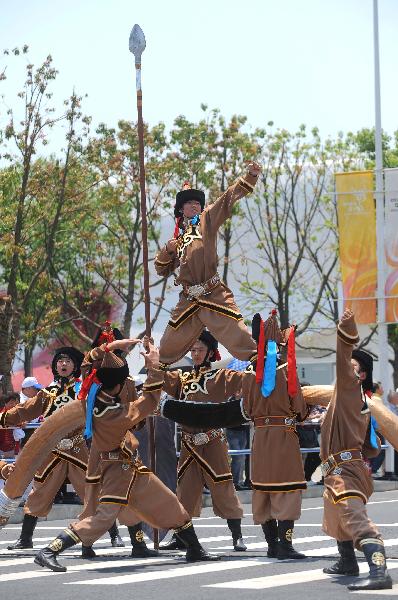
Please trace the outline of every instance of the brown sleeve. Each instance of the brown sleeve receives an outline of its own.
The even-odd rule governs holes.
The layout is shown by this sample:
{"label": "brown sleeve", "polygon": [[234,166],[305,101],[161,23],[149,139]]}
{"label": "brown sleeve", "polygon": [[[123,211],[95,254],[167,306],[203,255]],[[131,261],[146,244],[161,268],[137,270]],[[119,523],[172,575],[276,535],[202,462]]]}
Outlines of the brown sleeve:
{"label": "brown sleeve", "polygon": [[0,415],[0,427],[4,428],[9,427],[18,427],[21,423],[30,421],[37,418],[44,413],[48,401],[51,397],[49,393],[44,389],[39,391],[36,396],[28,400],[23,404],[19,404],[11,409],[4,412]]}
{"label": "brown sleeve", "polygon": [[225,394],[224,399],[226,400],[232,396],[239,392],[241,393],[242,388],[243,376],[243,371],[236,371],[228,369],[224,369],[225,383]]}
{"label": "brown sleeve", "polygon": [[232,216],[232,211],[233,207],[240,199],[253,192],[257,179],[258,178],[247,173],[246,175],[238,178],[214,203],[209,205],[205,210],[204,213],[207,223],[215,230],[219,228],[226,220]]}
{"label": "brown sleeve", "polygon": [[155,267],[156,273],[161,276],[167,276],[171,274],[179,265],[179,260],[175,252],[169,252],[166,245],[162,249],[157,252],[154,263]]}
{"label": "brown sleeve", "polygon": [[357,381],[351,362],[352,352],[353,348],[359,341],[359,337],[353,313],[348,318],[342,319],[339,322],[337,328],[336,364],[336,371],[337,381],[339,386],[350,387],[357,386]]}
{"label": "brown sleeve", "polygon": [[164,371],[156,369],[150,369],[144,385],[142,394],[137,401],[131,403],[128,414],[131,424],[129,428],[134,426],[156,410],[159,404],[164,378]]}
{"label": "brown sleeve", "polygon": [[316,405],[323,406],[328,406],[329,403],[332,397],[334,387],[330,385],[315,385],[311,386],[306,386],[302,387],[302,392],[304,400],[306,404],[312,406]]}
{"label": "brown sleeve", "polygon": [[164,374],[163,391],[174,398],[179,399],[181,392],[181,386],[180,373],[179,369],[174,371],[166,371]]}
{"label": "brown sleeve", "polygon": [[299,422],[304,421],[307,417],[309,412],[309,408],[306,403],[303,396],[302,391],[300,386],[298,386],[298,390],[296,395],[291,398],[291,407],[293,412],[297,415],[297,419]]}

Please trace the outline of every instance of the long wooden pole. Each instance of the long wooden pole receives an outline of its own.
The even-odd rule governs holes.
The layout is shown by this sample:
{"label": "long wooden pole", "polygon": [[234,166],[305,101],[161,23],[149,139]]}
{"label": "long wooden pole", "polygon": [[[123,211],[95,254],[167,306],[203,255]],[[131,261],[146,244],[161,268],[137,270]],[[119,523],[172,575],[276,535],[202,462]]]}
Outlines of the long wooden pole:
{"label": "long wooden pole", "polygon": [[[151,337],[150,295],[149,286],[148,232],[147,219],[146,187],[144,145],[144,129],[142,111],[141,63],[141,54],[145,47],[145,39],[142,30],[135,24],[130,39],[130,43],[133,37],[133,48],[130,44],[130,49],[133,53],[135,57],[136,83],[137,110],[138,120],[137,119],[139,158],[141,219],[144,283],[145,332],[147,337]],[[150,467],[152,472],[156,473],[155,423],[154,417],[150,416],[147,421],[148,422]],[[159,548],[159,530],[153,529],[153,538],[155,550]],[[136,46],[134,46],[134,36],[138,37]]]}

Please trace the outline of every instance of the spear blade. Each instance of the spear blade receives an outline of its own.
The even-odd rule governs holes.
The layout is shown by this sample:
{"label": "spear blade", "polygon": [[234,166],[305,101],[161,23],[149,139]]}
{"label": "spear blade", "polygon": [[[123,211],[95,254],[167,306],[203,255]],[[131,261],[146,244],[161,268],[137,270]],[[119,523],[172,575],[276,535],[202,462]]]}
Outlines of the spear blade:
{"label": "spear blade", "polygon": [[141,27],[137,24],[135,24],[132,29],[130,34],[129,41],[129,48],[130,52],[134,55],[136,60],[135,62],[139,64],[141,61],[141,56],[146,47],[146,43],[145,36]]}

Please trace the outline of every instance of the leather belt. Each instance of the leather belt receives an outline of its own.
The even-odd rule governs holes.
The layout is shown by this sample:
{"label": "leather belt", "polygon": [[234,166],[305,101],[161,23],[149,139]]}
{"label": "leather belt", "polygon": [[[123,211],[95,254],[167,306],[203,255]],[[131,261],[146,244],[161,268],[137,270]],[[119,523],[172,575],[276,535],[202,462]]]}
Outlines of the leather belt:
{"label": "leather belt", "polygon": [[62,451],[66,450],[70,450],[84,442],[84,438],[82,434],[79,434],[71,438],[65,438],[60,440],[56,446],[57,449]]}
{"label": "leather belt", "polygon": [[321,466],[321,470],[323,477],[325,477],[332,473],[336,475],[340,475],[342,471],[342,467],[345,463],[363,459],[361,451],[357,449],[351,449],[349,450],[344,450],[340,452],[330,455],[326,460],[322,462]]}
{"label": "leather belt", "polygon": [[124,452],[120,449],[116,449],[111,451],[106,451],[100,452],[100,456],[102,460],[109,461],[121,461],[127,463],[134,463],[138,458],[138,450],[135,450],[132,457],[129,456]]}
{"label": "leather belt", "polygon": [[210,442],[211,440],[219,438],[224,439],[224,433],[222,429],[213,429],[206,432],[201,432],[193,434],[182,432],[182,436],[184,440],[196,446],[204,445]]}
{"label": "leather belt", "polygon": [[220,277],[217,272],[213,277],[204,282],[200,284],[189,286],[183,286],[183,292],[187,299],[192,301],[198,299],[202,296],[208,294],[212,291],[219,285],[221,281]]}
{"label": "leather belt", "polygon": [[295,430],[297,423],[295,417],[275,416],[265,416],[263,417],[256,417],[254,420],[255,427],[260,427],[275,426],[286,427]]}

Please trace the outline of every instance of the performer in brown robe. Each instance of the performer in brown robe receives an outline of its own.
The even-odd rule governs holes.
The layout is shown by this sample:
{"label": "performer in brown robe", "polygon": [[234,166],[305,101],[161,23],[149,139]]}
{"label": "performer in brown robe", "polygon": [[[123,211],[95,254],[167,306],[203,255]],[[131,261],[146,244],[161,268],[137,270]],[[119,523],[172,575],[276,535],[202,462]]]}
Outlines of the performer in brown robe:
{"label": "performer in brown robe", "polygon": [[[232,534],[234,551],[245,551],[246,547],[243,542],[241,528],[243,509],[235,490],[228,458],[228,445],[222,429],[212,429],[207,431],[202,428],[192,427],[182,427],[182,444],[178,467],[177,496],[191,517],[199,517],[202,509],[202,496],[204,485],[209,489],[212,499],[213,510],[216,515],[225,519]],[[191,348],[191,352],[194,368],[189,373],[178,370],[165,372],[164,391],[177,399],[189,402],[224,402],[240,390],[241,378],[239,372],[222,369],[213,369],[210,362],[221,359],[218,352],[218,341],[205,329]],[[161,547],[161,549],[175,549],[180,546],[174,535],[169,543]]]}
{"label": "performer in brown robe", "polygon": [[235,356],[243,360],[251,360],[255,355],[256,347],[245,325],[232,293],[221,281],[217,271],[217,240],[219,228],[227,219],[231,218],[234,205],[242,198],[252,192],[260,172],[260,167],[255,163],[249,163],[246,174],[229,187],[224,194],[213,203],[204,208],[205,198],[203,191],[192,189],[184,189],[177,194],[174,212],[177,220],[175,238],[169,241],[158,253],[155,259],[155,269],[160,276],[168,276],[179,267],[179,272],[175,280],[175,285],[182,285],[182,290],[178,304],[172,312],[171,318],[160,342],[160,360],[163,367],[175,362],[186,354],[205,327]]}
{"label": "performer in brown robe", "polygon": [[[96,511],[101,491],[101,481],[100,454],[93,448],[90,453],[88,471],[86,478],[85,500],[84,509],[78,518],[81,520],[93,515]],[[131,556],[137,558],[150,558],[158,555],[158,553],[148,548],[144,540],[144,533],[142,529],[142,523],[137,519],[135,514],[129,514],[126,522],[126,515],[122,514],[124,518],[123,522],[127,527],[132,547]],[[112,341],[124,339],[121,332],[117,327],[112,327],[110,321],[107,320],[102,327],[99,328],[91,346],[92,350],[105,343],[111,343]],[[123,547],[124,543],[119,534],[115,516],[114,523],[108,531],[116,534],[112,541],[112,546]],[[110,514],[113,512],[118,513],[117,506],[110,505]],[[124,354],[119,350],[115,350],[116,355],[121,356]],[[85,372],[91,368],[91,364],[87,368],[86,364],[82,370]],[[114,474],[118,478],[118,472]],[[90,474],[97,473],[97,475],[88,475]]]}
{"label": "performer in brown robe", "polygon": [[[307,489],[296,426],[296,422],[304,421],[309,411],[298,383],[294,353],[289,365],[286,358],[286,345],[292,335],[290,343],[294,345],[294,327],[281,331],[276,318],[276,311],[272,311],[270,316],[264,324],[258,314],[254,317],[252,325],[253,338],[258,342],[259,361],[265,358],[265,371],[263,376],[258,362],[257,373],[253,369],[244,375],[242,389],[244,411],[254,423],[255,427],[252,449],[251,469],[253,521],[261,525],[268,545],[268,556],[280,559],[302,559],[306,556],[295,551],[292,545],[294,523],[301,516],[302,491]],[[274,350],[280,355],[275,357],[274,371],[269,374],[273,380],[265,392],[265,379],[267,375],[267,362],[271,354],[270,343],[275,343]]]}
{"label": "performer in brown robe", "polygon": [[[267,378],[259,367],[257,373],[251,364],[244,373],[236,373],[241,378],[243,401],[234,401],[217,405],[193,403],[186,404],[168,400],[162,403],[162,415],[186,425],[195,423],[198,427],[233,426],[243,422],[253,420],[256,428],[252,449],[252,471],[251,475],[253,491],[252,501],[254,522],[261,523],[268,545],[268,556],[280,559],[294,558],[299,559],[306,557],[296,552],[292,545],[294,522],[301,515],[301,494],[306,485],[298,439],[295,429],[297,421],[304,420],[308,411],[307,404],[327,403],[331,395],[331,386],[311,386],[304,389],[304,395],[297,383],[294,348],[294,328],[281,332],[273,312],[265,325],[258,314],[253,319],[253,338],[258,341],[258,361],[266,359],[265,371]],[[274,356],[274,363],[267,366],[268,355],[280,348],[281,356]],[[286,342],[288,346],[288,360],[284,359]],[[268,342],[274,343],[272,348]]]}
{"label": "performer in brown robe", "polygon": [[[56,494],[67,477],[81,500],[84,501],[85,491],[85,474],[88,462],[88,449],[81,430],[71,431],[66,438],[62,439],[47,457],[34,477],[33,488],[24,506],[24,516],[20,537],[16,542],[8,546],[9,550],[33,548],[33,534],[39,517],[46,517],[51,510]],[[74,401],[81,384],[80,376],[83,354],[73,347],[63,347],[56,350],[52,363],[54,382],[45,388],[41,389],[36,396],[0,415],[0,427],[15,427],[42,416],[45,420],[59,408],[70,402]],[[95,558],[95,553],[91,546],[82,546],[82,554],[84,558]],[[112,545],[117,542],[118,530],[113,526],[110,530]]]}
{"label": "performer in brown robe", "polygon": [[[155,368],[151,370],[143,387],[143,395],[137,400],[134,382],[130,377],[126,361],[111,351],[119,349],[127,351],[136,340],[117,340],[88,352],[82,365],[84,380],[80,394],[86,413],[85,437],[92,439],[90,455],[96,453],[101,462],[95,461],[95,473],[88,467],[87,478],[100,478],[101,484],[99,503],[95,514],[71,525],[35,556],[35,562],[54,571],[66,571],[57,561],[57,554],[78,543],[91,543],[105,533],[110,523],[117,517],[123,522],[122,508],[127,507],[133,511],[135,517],[159,528],[175,528],[176,533],[187,549],[187,561],[216,560],[220,558],[207,554],[199,542],[188,514],[173,493],[148,469],[140,462],[137,452],[138,442],[130,430],[156,409],[164,373]],[[150,352],[146,357],[146,365],[156,367],[159,363],[150,363]]]}
{"label": "performer in brown robe", "polygon": [[372,360],[369,354],[362,351],[352,351],[359,338],[353,313],[346,309],[337,327],[336,380],[334,392],[321,428],[321,454],[325,488],[324,497],[324,513],[323,528],[326,533],[337,540],[340,557],[337,563],[323,571],[335,575],[358,575],[359,571],[353,547],[364,552],[370,568],[369,577],[347,587],[351,590],[378,589],[390,589],[393,584],[386,570],[386,562],[384,545],[376,525],[369,519],[365,505],[373,491],[373,483],[367,467],[363,460],[364,456],[371,457],[377,455],[380,449],[377,443],[369,443],[370,425],[370,417],[366,402],[367,394],[372,395]]}

